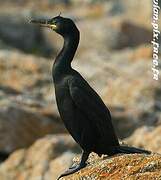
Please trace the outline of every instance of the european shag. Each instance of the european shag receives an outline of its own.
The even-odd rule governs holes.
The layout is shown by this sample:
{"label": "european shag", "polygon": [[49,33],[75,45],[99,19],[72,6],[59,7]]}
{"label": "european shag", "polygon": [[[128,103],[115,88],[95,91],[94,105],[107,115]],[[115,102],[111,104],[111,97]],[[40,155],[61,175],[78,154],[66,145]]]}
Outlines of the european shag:
{"label": "european shag", "polygon": [[110,156],[119,153],[149,153],[149,151],[144,150],[133,147],[121,146],[116,135],[112,124],[110,112],[102,100],[99,96],[90,86],[84,78],[75,70],[71,66],[71,64],[79,43],[80,35],[79,31],[75,24],[71,19],[62,17],[60,15],[48,20],[31,20],[31,22],[50,28],[57,33],[62,36],[64,40],[64,44],[62,49],[58,55],[53,65],[52,72],[53,80],[55,88],[56,101],[60,115],[67,129],[76,142],[80,145],[83,150],[81,161],[79,165],[71,168],[61,175],[59,178],[75,172],[86,166],[86,162],[90,153],[93,152],[97,153],[98,155],[105,154]]}

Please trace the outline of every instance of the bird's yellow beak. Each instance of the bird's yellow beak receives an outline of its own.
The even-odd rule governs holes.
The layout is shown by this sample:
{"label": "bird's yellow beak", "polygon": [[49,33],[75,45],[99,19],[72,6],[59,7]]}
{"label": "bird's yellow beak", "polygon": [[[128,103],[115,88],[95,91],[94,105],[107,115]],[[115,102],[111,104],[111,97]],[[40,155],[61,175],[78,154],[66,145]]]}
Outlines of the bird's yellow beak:
{"label": "bird's yellow beak", "polygon": [[30,24],[31,23],[37,24],[42,27],[47,27],[53,29],[51,30],[56,30],[57,28],[57,27],[53,22],[52,24],[50,20],[44,20],[40,19],[38,20],[30,20]]}

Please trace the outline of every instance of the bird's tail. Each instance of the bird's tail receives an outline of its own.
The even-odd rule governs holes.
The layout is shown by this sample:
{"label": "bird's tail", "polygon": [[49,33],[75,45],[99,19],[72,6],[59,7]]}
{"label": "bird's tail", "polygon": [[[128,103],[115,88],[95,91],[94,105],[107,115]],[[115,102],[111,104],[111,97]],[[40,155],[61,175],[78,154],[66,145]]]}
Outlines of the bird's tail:
{"label": "bird's tail", "polygon": [[118,153],[123,153],[127,154],[138,153],[143,154],[143,153],[147,154],[151,154],[151,152],[150,151],[138,148],[127,146],[119,146],[117,147],[116,147],[115,151]]}

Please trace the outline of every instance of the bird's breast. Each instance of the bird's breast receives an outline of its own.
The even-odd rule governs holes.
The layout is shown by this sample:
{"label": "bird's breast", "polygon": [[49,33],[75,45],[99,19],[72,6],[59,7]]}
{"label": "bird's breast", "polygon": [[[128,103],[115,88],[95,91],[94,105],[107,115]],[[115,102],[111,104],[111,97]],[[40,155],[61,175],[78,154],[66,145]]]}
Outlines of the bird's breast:
{"label": "bird's breast", "polygon": [[62,81],[56,83],[55,86],[55,92],[56,100],[58,108],[60,115],[61,115],[65,116],[63,115],[68,111],[69,111],[70,108],[68,107],[71,107],[73,102],[72,101],[72,97],[71,99],[69,88],[67,79],[65,79],[61,80]]}

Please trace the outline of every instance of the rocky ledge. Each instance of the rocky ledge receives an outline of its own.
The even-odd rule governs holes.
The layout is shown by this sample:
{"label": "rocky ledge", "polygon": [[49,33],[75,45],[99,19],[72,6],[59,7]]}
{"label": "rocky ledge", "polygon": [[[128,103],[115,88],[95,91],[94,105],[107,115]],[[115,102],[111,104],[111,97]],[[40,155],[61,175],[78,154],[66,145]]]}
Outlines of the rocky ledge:
{"label": "rocky ledge", "polygon": [[[50,135],[36,141],[32,146],[28,148],[15,151],[7,160],[0,165],[0,180],[23,180],[27,179],[32,180],[55,180],[58,176],[72,165],[78,164],[80,159],[80,153],[79,149],[70,136],[66,135]],[[136,179],[142,180],[149,179],[147,180],[156,179],[161,179],[161,154],[153,153],[149,155],[145,154],[119,154],[115,156],[109,157],[105,155],[101,157],[97,156],[95,153],[91,153],[89,158],[87,167],[72,175],[60,178],[63,180],[79,180],[90,179],[94,180],[107,179],[114,180],[125,179],[123,180]],[[66,151],[66,149],[70,149],[70,151]]]}
{"label": "rocky ledge", "polygon": [[157,179],[161,179],[161,155],[157,154],[146,155],[144,154],[122,154],[112,157],[108,157],[100,158],[95,154],[91,154],[89,165],[87,167],[72,175],[61,178],[61,180],[82,180],[87,179],[98,180],[102,179],[111,180],[123,180],[121,179],[128,180],[133,180],[137,179],[142,180],[149,179],[147,180]]}

